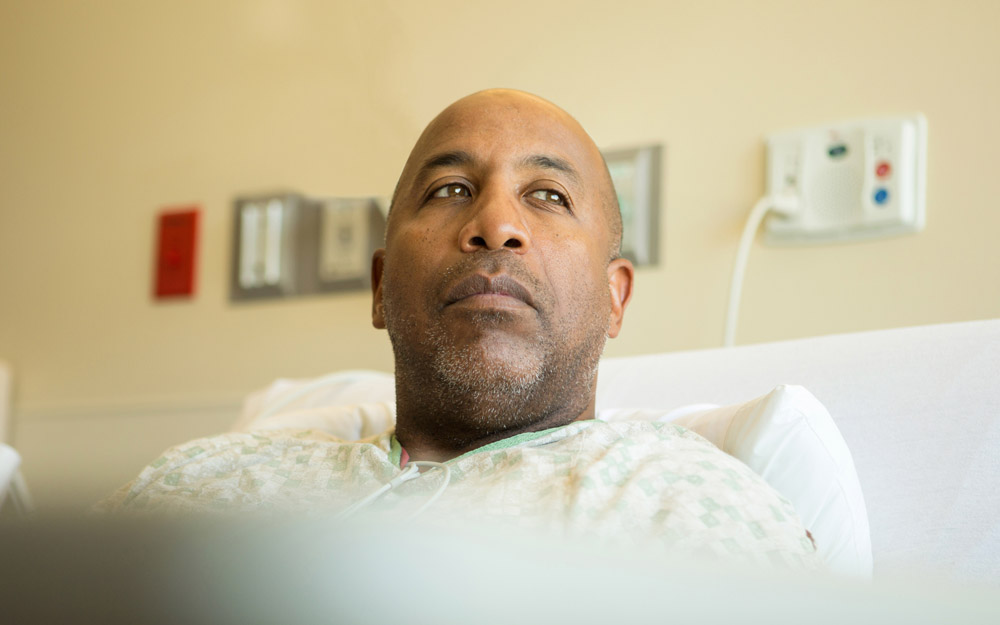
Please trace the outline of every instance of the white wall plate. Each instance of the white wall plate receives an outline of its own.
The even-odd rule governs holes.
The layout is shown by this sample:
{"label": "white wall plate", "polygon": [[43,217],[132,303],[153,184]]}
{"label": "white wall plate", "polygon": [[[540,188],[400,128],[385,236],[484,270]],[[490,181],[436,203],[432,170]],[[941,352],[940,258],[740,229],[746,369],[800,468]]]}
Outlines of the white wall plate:
{"label": "white wall plate", "polygon": [[906,116],[866,119],[776,133],[767,137],[767,194],[772,197],[792,193],[800,196],[802,211],[789,218],[773,214],[767,219],[765,242],[772,244],[795,244],[854,240],[922,231],[925,223],[926,121],[921,114]]}

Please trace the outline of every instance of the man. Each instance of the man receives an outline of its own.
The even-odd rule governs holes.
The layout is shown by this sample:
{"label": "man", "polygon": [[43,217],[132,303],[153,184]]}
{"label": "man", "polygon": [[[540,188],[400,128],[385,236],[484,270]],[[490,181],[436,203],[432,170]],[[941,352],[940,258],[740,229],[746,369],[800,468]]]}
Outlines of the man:
{"label": "man", "polygon": [[[385,247],[374,254],[372,270],[374,326],[387,329],[395,354],[396,428],[354,444],[317,432],[236,433],[196,441],[167,452],[108,503],[109,507],[144,509],[329,509],[354,512],[363,505],[409,514],[432,503],[426,513],[443,522],[503,521],[549,532],[663,546],[674,551],[730,555],[753,561],[814,567],[816,553],[791,507],[746,467],[697,436],[669,424],[599,422],[594,418],[597,365],[606,338],[618,335],[632,290],[633,267],[619,255],[621,221],[613,186],[598,148],[577,122],[558,107],[535,96],[511,90],[489,90],[459,100],[434,119],[419,138],[399,178],[388,220]],[[449,472],[408,470],[423,463],[446,463]]]}
{"label": "man", "polygon": [[633,271],[630,261],[619,257],[621,219],[613,186],[600,152],[577,122],[557,107],[537,97],[513,91],[495,90],[474,94],[450,106],[427,127],[414,148],[399,179],[388,221],[385,250],[377,251],[373,263],[374,325],[388,330],[396,360],[397,437],[413,459],[446,460],[501,438],[593,418],[597,364],[607,336],[617,336],[632,289]]}

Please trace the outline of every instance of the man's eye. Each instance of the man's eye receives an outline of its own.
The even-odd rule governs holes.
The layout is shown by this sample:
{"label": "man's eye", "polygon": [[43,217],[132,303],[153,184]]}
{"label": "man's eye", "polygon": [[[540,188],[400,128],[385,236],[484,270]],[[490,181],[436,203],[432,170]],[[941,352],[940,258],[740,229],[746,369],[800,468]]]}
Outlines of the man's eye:
{"label": "man's eye", "polygon": [[546,202],[553,203],[563,206],[568,206],[568,203],[562,193],[549,189],[544,189],[531,192],[528,197],[530,197],[541,200]]}
{"label": "man's eye", "polygon": [[468,197],[471,195],[468,188],[465,185],[454,183],[445,185],[437,189],[432,195],[432,197],[437,198]]}

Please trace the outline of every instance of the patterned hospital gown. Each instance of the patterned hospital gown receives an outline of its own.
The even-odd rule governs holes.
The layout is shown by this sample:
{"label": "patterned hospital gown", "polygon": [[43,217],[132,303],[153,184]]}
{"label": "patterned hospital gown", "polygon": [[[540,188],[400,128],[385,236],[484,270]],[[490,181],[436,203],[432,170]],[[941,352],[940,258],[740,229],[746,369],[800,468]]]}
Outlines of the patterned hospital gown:
{"label": "patterned hospital gown", "polygon": [[[499,520],[560,535],[659,547],[678,554],[709,554],[738,560],[807,569],[820,569],[818,557],[792,506],[746,466],[697,435],[671,423],[625,422],[608,423],[592,420],[500,440],[449,461],[451,476],[446,490],[423,515],[467,522]],[[287,430],[257,433],[230,433],[198,440],[172,448],[142,471],[138,478],[99,505],[107,511],[339,511],[363,498],[400,473],[400,448],[391,430],[363,441],[347,442],[313,430]],[[433,469],[391,491],[377,501],[377,509],[405,513],[418,509],[440,487],[444,472]]]}

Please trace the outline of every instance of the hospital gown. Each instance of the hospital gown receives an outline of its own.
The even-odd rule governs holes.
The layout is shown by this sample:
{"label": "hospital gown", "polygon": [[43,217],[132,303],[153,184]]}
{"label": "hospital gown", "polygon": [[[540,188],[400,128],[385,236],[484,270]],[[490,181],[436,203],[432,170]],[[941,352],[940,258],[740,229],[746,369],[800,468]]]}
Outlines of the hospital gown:
{"label": "hospital gown", "polygon": [[[452,474],[447,487],[422,517],[462,523],[496,521],[572,537],[650,546],[683,555],[699,554],[806,569],[819,568],[818,556],[791,504],[743,464],[692,432],[668,423],[589,421],[499,440],[447,462]],[[186,512],[219,511],[332,512],[341,511],[379,488],[400,472],[401,449],[392,431],[351,443],[314,430],[287,430],[270,432],[230,433],[198,440],[172,448],[142,471],[138,477],[100,505],[106,511]],[[444,472],[434,468],[388,492],[372,508],[404,517],[422,506],[440,488]]]}

